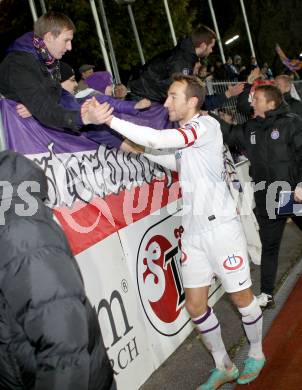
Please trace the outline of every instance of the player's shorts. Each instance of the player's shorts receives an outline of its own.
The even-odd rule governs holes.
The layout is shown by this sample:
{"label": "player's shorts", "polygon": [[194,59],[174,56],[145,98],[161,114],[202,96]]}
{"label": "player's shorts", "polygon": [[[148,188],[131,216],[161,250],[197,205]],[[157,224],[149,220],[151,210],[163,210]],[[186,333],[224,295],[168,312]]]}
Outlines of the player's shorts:
{"label": "player's shorts", "polygon": [[226,292],[237,292],[252,286],[246,241],[239,218],[235,218],[227,222],[217,225],[208,231],[202,232],[198,235],[191,236],[187,234],[182,242],[182,258],[181,265],[183,284],[185,288],[195,288],[209,286],[211,285],[215,276],[219,278]]}

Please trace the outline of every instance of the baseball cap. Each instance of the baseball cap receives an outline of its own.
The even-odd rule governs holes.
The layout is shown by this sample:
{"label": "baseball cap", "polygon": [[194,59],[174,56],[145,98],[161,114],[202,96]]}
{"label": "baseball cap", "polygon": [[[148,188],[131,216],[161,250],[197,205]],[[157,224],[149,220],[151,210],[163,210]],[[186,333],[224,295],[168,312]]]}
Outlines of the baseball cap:
{"label": "baseball cap", "polygon": [[84,64],[80,66],[79,69],[79,73],[82,73],[87,71],[91,69],[94,69],[95,67],[94,65]]}

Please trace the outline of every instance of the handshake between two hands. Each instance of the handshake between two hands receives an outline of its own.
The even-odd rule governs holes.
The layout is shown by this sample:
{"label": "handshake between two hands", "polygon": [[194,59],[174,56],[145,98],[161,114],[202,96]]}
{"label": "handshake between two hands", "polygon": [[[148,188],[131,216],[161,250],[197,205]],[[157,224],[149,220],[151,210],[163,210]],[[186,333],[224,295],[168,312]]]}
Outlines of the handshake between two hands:
{"label": "handshake between two hands", "polygon": [[110,126],[112,118],[113,109],[109,103],[105,102],[101,104],[97,101],[95,97],[87,100],[82,104],[81,109],[81,117],[84,125],[91,124],[106,124]]}
{"label": "handshake between two hands", "polygon": [[[94,97],[87,100],[82,104],[81,109],[81,115],[82,121],[84,125],[93,124],[97,125],[98,124],[106,124],[110,127],[112,116],[113,109],[107,102],[100,104]],[[27,107],[22,104],[17,104],[16,109],[17,113],[23,118],[28,118],[32,116],[31,112],[27,108]]]}

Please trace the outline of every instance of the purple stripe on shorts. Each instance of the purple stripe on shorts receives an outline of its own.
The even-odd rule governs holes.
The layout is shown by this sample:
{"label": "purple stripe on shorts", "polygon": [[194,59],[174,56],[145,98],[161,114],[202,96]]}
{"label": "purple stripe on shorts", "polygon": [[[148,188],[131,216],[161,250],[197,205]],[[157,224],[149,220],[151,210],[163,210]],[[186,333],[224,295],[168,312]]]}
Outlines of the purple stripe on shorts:
{"label": "purple stripe on shorts", "polygon": [[216,325],[213,327],[209,329],[202,331],[199,332],[202,334],[204,334],[214,330],[219,327],[219,323],[218,321],[217,325]]}
{"label": "purple stripe on shorts", "polygon": [[250,322],[246,322],[242,321],[244,323],[242,324],[248,325],[252,325],[256,323],[263,315],[262,314],[254,321]]}
{"label": "purple stripe on shorts", "polygon": [[206,312],[203,316],[196,320],[193,320],[193,323],[197,325],[198,325],[205,321],[211,314],[211,309],[209,306]]}

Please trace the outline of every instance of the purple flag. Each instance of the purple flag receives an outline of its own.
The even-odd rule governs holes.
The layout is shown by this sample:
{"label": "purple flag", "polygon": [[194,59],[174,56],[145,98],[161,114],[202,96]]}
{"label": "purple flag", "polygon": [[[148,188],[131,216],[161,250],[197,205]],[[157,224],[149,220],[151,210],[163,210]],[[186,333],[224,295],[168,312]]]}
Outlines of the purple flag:
{"label": "purple flag", "polygon": [[50,143],[54,143],[56,153],[74,152],[88,150],[95,150],[99,147],[97,143],[88,139],[82,135],[76,135],[56,130],[43,126],[36,120],[32,117],[24,119],[19,116],[16,112],[16,107],[17,103],[8,99],[0,99],[0,107],[5,134],[4,134],[8,148],[19,152],[23,154],[34,154],[46,152],[48,151],[47,147]]}

